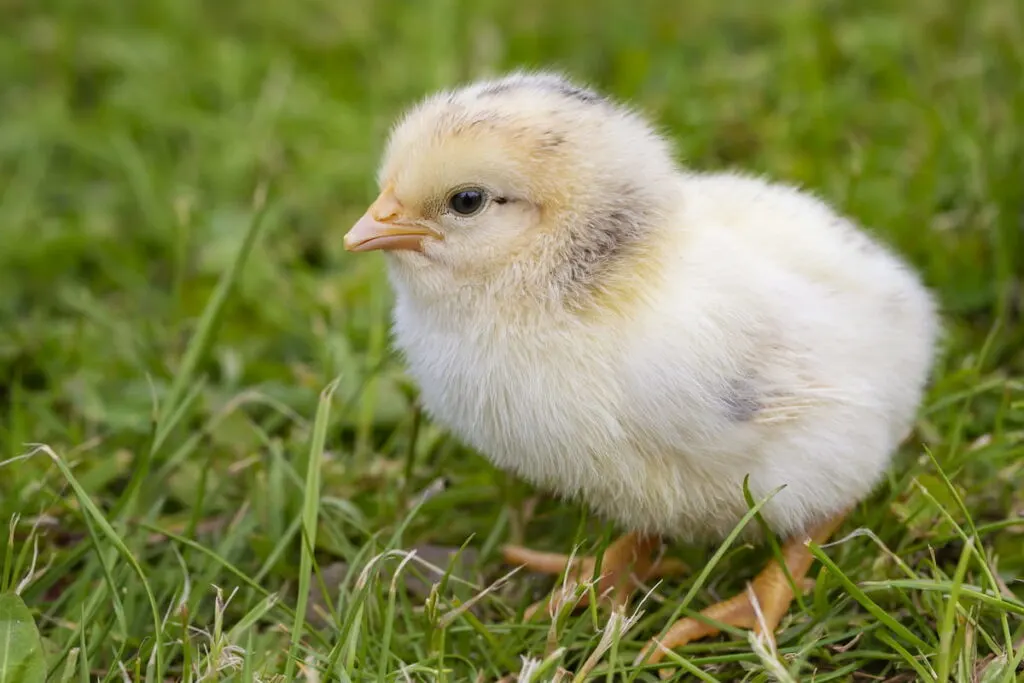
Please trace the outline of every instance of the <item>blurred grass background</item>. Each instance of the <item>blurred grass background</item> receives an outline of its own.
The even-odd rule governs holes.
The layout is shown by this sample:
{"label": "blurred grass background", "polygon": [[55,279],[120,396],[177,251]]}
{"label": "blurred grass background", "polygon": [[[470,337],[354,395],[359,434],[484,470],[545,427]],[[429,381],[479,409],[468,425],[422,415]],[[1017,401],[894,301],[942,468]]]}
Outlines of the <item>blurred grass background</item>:
{"label": "blurred grass background", "polygon": [[[521,623],[521,610],[551,585],[517,576],[467,608],[459,606],[502,573],[494,547],[516,537],[555,551],[613,536],[579,509],[537,496],[417,416],[415,393],[387,346],[388,293],[379,257],[348,258],[340,237],[375,195],[374,168],[390,124],[405,107],[434,89],[521,66],[559,68],[641,107],[672,137],[684,162],[698,169],[743,168],[810,188],[884,237],[917,266],[942,300],[948,328],[947,346],[917,430],[887,482],[845,527],[871,530],[827,550],[838,570],[824,573],[779,637],[781,661],[754,651],[741,635],[687,647],[677,680],[1013,680],[1024,653],[1024,458],[1024,10],[1018,0],[866,2],[696,0],[419,2],[149,0],[145,3],[6,0],[0,11],[0,305],[0,514],[12,527],[0,546],[0,593],[18,590],[39,629],[49,680],[224,680],[494,680],[563,646],[537,680],[550,680],[556,666],[606,680],[657,680],[656,672],[630,666],[633,656],[676,609],[694,577],[658,587],[638,623],[586,670],[608,615],[591,611],[555,625]],[[764,549],[731,549],[688,607],[698,608],[741,587],[765,557]],[[446,567],[447,550],[467,543],[465,560],[450,581],[408,561],[402,576],[420,572],[425,584],[389,580],[402,555],[369,561],[388,549],[410,549]],[[698,570],[714,549],[678,547],[674,551]],[[47,444],[63,469],[43,452],[21,459],[36,443]],[[247,235],[257,238],[244,264],[236,259]]]}

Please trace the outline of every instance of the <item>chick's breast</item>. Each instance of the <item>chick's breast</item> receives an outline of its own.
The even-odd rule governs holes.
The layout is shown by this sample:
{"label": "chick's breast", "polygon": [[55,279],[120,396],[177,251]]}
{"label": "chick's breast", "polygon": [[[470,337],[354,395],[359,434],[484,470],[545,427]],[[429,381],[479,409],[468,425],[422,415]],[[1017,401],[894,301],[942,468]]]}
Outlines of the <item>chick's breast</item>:
{"label": "chick's breast", "polygon": [[624,396],[613,349],[618,342],[610,332],[568,320],[531,320],[509,315],[505,306],[482,300],[473,308],[435,307],[417,300],[399,281],[395,284],[397,296],[394,318],[395,343],[407,359],[409,371],[420,388],[420,399],[427,413],[499,466],[544,487],[567,495],[582,494],[589,499],[604,487],[621,487],[622,473],[629,460],[622,424]]}
{"label": "chick's breast", "polygon": [[777,534],[794,534],[862,500],[877,482],[912,421],[928,371],[937,328],[932,300],[913,274],[891,254],[813,198],[785,187],[733,176],[693,176],[684,181],[679,213],[659,236],[660,267],[636,270],[645,292],[630,309],[604,315],[512,315],[485,294],[472,302],[448,305],[418,301],[415,292],[396,278],[395,337],[421,390],[426,411],[498,465],[550,490],[583,498],[592,508],[628,528],[692,540],[721,537],[746,510],[742,487],[746,475],[755,498],[784,486],[763,512]]}

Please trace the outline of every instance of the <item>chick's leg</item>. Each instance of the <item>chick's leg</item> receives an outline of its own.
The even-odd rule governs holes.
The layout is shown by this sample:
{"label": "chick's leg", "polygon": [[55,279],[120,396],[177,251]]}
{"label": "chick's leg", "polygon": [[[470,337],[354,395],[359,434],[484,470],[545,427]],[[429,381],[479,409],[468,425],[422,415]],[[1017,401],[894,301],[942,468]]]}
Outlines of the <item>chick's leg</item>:
{"label": "chick's leg", "polygon": [[[754,629],[757,634],[765,633],[771,638],[794,598],[794,593],[782,567],[774,558],[759,574],[745,592],[706,608],[701,615],[738,628]],[[720,630],[710,624],[692,617],[687,617],[676,622],[662,638],[651,639],[636,661],[658,662],[665,656],[662,648],[669,649],[681,647],[691,641],[718,634]],[[804,542],[809,538],[819,545],[827,540],[843,520],[844,514],[814,528],[806,535],[791,538],[781,549],[785,564],[797,587],[802,584],[814,559]]]}
{"label": "chick's leg", "polygon": [[[613,606],[621,606],[625,604],[634,590],[650,579],[681,574],[685,569],[685,565],[677,560],[652,557],[660,544],[657,537],[631,533],[621,537],[608,547],[601,559],[600,576],[595,590],[599,597],[610,601]],[[502,554],[508,564],[521,565],[535,572],[558,575],[566,573],[567,584],[595,579],[596,557],[572,558],[562,554],[541,552],[518,546],[505,546]],[[528,619],[540,608],[552,601],[550,597],[529,607],[526,615]],[[578,606],[585,606],[590,599],[585,593]],[[571,560],[573,566],[566,572]]]}

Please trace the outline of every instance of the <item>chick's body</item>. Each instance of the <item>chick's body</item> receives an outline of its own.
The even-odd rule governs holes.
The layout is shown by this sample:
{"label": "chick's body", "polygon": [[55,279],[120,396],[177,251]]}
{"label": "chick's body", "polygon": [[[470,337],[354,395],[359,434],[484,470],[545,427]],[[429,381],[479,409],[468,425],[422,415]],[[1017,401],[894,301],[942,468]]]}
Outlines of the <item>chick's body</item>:
{"label": "chick's body", "polygon": [[677,212],[658,236],[656,254],[646,259],[637,275],[647,283],[625,310],[583,316],[551,306],[524,306],[518,292],[497,292],[486,287],[465,288],[458,297],[423,297],[399,269],[392,274],[396,295],[394,335],[421,390],[426,411],[500,466],[550,490],[583,498],[589,505],[627,528],[691,540],[719,537],[730,531],[747,508],[741,485],[746,474],[757,498],[785,484],[765,510],[766,521],[780,534],[795,534],[861,500],[881,476],[898,442],[910,427],[930,363],[935,325],[932,301],[913,274],[883,248],[815,199],[789,188],[735,175],[679,175]]}
{"label": "chick's body", "polygon": [[[933,298],[896,255],[814,197],[787,186],[733,174],[697,174],[678,167],[668,145],[638,114],[556,76],[518,74],[433,96],[412,110],[392,132],[380,173],[381,195],[345,237],[351,251],[385,250],[395,295],[394,334],[429,414],[497,464],[551,491],[579,498],[629,532],[605,553],[604,566],[614,577],[626,577],[629,558],[650,554],[652,537],[711,540],[729,532],[746,511],[743,480],[758,499],[783,487],[762,510],[771,530],[789,539],[784,551],[788,574],[799,580],[811,563],[802,538],[827,539],[849,508],[869,494],[912,424],[930,368],[938,327]],[[706,609],[705,615],[740,626],[777,625],[793,596],[779,565],[769,565],[753,583],[760,609],[742,595]],[[683,619],[661,641],[667,648],[716,631],[692,619]],[[544,571],[559,571],[551,556],[508,547],[504,557]],[[642,561],[639,576],[667,575],[667,566]],[[629,587],[615,578],[606,586],[621,604]]]}

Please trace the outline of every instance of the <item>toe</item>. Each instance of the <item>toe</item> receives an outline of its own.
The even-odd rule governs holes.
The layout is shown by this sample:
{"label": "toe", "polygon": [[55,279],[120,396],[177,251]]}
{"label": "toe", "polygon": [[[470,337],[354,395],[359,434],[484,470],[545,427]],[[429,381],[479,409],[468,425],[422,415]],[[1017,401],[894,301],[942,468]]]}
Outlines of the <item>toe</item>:
{"label": "toe", "polygon": [[[685,617],[676,622],[663,636],[653,638],[638,657],[638,663],[648,657],[646,661],[655,663],[664,658],[665,651],[682,647],[692,641],[717,635],[721,630],[708,622],[691,617]],[[744,593],[711,606],[701,612],[703,616],[729,626],[749,629],[757,625],[756,616],[749,599]]]}
{"label": "toe", "polygon": [[541,573],[557,575],[563,573],[569,562],[569,557],[564,554],[544,552],[535,550],[521,546],[507,545],[502,548],[502,554],[506,563],[516,565],[522,565],[531,571]]}

